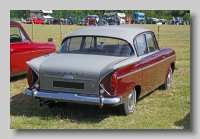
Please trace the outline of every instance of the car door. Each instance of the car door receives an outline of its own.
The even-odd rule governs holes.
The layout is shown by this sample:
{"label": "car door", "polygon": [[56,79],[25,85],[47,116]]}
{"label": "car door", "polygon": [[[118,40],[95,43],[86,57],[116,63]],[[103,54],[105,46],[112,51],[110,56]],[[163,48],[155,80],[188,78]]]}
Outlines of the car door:
{"label": "car door", "polygon": [[154,86],[158,86],[164,81],[165,77],[167,71],[166,71],[168,64],[167,66],[165,62],[164,62],[166,59],[166,55],[164,54],[166,54],[164,50],[159,50],[156,40],[156,38],[154,34],[150,32],[148,33],[146,33],[146,37],[148,48],[149,46],[150,53],[152,53],[154,58],[155,66],[154,65],[155,69],[155,74],[156,72],[154,79],[155,77],[154,82]]}
{"label": "car door", "polygon": [[[14,41],[10,42],[10,73],[19,72],[29,69],[28,68],[27,64],[26,66],[26,61],[30,60],[32,56],[31,54],[33,50],[34,52],[36,48],[32,44],[32,43],[26,35],[21,29],[20,26],[13,26],[15,27],[10,27],[10,35],[16,34],[13,36],[18,36],[16,37],[21,38],[21,41]],[[12,40],[12,35],[10,39]]]}
{"label": "car door", "polygon": [[140,59],[140,63],[142,70],[142,92],[145,93],[149,92],[154,86],[155,67],[154,66],[154,58],[152,54],[148,52],[150,51],[149,50],[146,42],[145,35],[146,34],[142,34],[138,36],[137,36],[134,41],[134,44],[136,47],[137,52]]}

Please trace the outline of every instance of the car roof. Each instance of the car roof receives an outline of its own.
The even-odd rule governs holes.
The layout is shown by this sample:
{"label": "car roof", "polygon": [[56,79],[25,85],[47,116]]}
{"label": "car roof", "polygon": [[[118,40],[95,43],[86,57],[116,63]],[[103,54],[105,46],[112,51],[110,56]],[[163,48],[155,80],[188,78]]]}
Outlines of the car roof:
{"label": "car roof", "polygon": [[14,21],[10,21],[10,24],[19,24],[19,23]]}
{"label": "car roof", "polygon": [[139,34],[150,30],[144,28],[132,26],[126,26],[114,25],[111,25],[107,26],[96,26],[83,28],[75,31],[67,35],[66,37],[77,36],[103,36],[117,38],[123,39],[131,43],[132,45],[133,39],[134,37]]}

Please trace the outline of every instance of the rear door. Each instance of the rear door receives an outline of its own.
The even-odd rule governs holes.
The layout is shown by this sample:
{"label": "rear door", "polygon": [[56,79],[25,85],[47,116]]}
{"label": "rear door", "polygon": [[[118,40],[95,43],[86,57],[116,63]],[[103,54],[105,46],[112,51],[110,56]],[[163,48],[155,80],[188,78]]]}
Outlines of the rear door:
{"label": "rear door", "polygon": [[137,52],[140,58],[140,62],[139,62],[141,66],[142,70],[142,92],[146,93],[150,91],[154,86],[154,79],[156,72],[155,74],[154,60],[154,56],[149,51],[146,41],[145,34],[140,34],[142,35],[137,36],[134,41],[134,44],[136,47]]}
{"label": "rear door", "polygon": [[149,32],[150,33],[146,33],[146,37],[148,48],[149,46],[150,53],[153,53],[152,57],[153,55],[155,62],[154,60],[155,64],[155,70],[154,72],[156,73],[154,79],[155,77],[154,82],[154,86],[156,86],[156,87],[160,85],[164,80],[165,79],[166,71],[168,64],[167,66],[165,62],[166,60],[166,55],[164,51],[159,50],[156,40],[155,35],[153,33]]}

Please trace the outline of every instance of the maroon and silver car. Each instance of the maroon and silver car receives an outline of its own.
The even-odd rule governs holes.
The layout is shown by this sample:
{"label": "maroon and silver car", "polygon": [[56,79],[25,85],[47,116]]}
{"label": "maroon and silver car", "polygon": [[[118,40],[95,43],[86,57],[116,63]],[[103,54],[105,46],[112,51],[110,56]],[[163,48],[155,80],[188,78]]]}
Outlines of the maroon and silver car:
{"label": "maroon and silver car", "polygon": [[160,49],[157,43],[156,38],[153,32],[147,29],[137,27],[119,26],[97,26],[93,27],[89,27],[72,32],[63,39],[61,47],[57,53],[51,54],[28,61],[29,69],[27,78],[29,87],[25,89],[24,94],[31,96],[35,99],[39,99],[40,104],[53,104],[61,102],[67,102],[89,104],[102,106],[116,106],[123,114],[128,115],[134,112],[137,100],[141,97],[153,90],[161,86],[163,89],[167,89],[171,87],[173,73],[176,68],[176,55],[174,50],[168,48]]}

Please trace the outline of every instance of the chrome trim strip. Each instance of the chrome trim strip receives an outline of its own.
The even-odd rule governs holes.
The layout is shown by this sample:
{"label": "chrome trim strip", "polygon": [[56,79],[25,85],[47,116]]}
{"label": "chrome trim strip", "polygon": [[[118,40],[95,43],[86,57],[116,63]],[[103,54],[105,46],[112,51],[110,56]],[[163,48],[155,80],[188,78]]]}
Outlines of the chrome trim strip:
{"label": "chrome trim strip", "polygon": [[164,61],[171,58],[172,57],[176,56],[176,54],[173,55],[158,62],[143,68],[138,70],[136,70],[132,72],[128,73],[124,75],[122,75],[116,78],[119,79],[120,79],[127,76],[140,71],[151,67]]}
{"label": "chrome trim strip", "polygon": [[100,87],[109,95],[111,94],[100,84]]}
{"label": "chrome trim strip", "polygon": [[55,78],[60,78],[64,80],[71,80],[69,81],[76,80],[81,80],[94,81],[94,79],[88,79],[80,78],[66,79],[63,78],[63,74],[62,76],[58,76],[48,75],[44,75],[42,76]]}
{"label": "chrome trim strip", "polygon": [[176,55],[173,55],[160,61],[148,66],[143,68],[144,69],[150,68],[151,67],[164,61],[171,58],[172,57]]}
{"label": "chrome trim strip", "polygon": [[40,80],[39,75],[36,71],[35,69],[30,66],[29,67],[37,74],[38,78],[39,79],[35,82],[36,83],[29,88],[33,88],[39,81]]}
{"label": "chrome trim strip", "polygon": [[[54,101],[58,100],[66,102],[72,102],[81,103],[90,104],[99,105],[100,99],[100,97],[88,96],[83,96],[76,94],[65,93],[63,92],[51,93],[39,91],[37,91],[33,89],[33,91],[29,89],[24,89],[26,90],[22,93],[25,95],[32,96],[34,98],[38,97],[38,98],[50,100],[56,100]],[[104,104],[119,104],[122,100],[122,96],[117,96],[119,97],[109,98],[102,98],[103,105]]]}
{"label": "chrome trim strip", "polygon": [[126,74],[118,77],[116,78],[118,79],[122,78],[135,73],[138,72],[142,71],[142,69],[138,69],[140,70],[136,70],[132,72]]}
{"label": "chrome trim strip", "polygon": [[[26,54],[38,52],[43,52],[44,50],[33,50],[33,51],[24,52],[18,53],[13,54],[15,55],[22,54]],[[45,49],[45,50],[46,51],[51,50],[53,49]],[[42,55],[40,56],[45,56],[47,54],[45,53]],[[52,53],[54,52],[49,52]]]}

